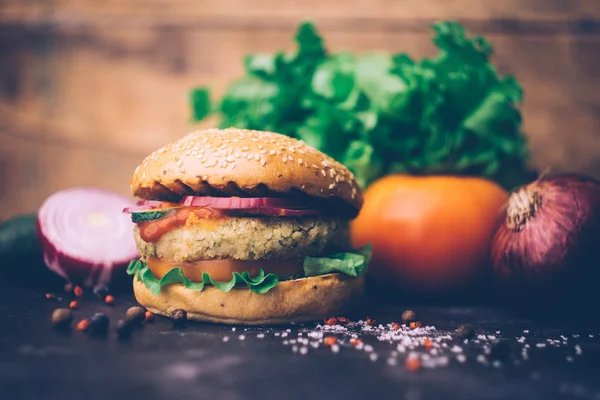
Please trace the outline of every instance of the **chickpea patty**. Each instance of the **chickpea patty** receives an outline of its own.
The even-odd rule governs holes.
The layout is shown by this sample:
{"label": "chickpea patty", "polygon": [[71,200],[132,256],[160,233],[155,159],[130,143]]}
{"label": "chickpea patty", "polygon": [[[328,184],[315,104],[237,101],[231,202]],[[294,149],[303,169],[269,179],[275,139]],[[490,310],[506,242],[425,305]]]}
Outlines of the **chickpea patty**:
{"label": "chickpea patty", "polygon": [[296,218],[267,217],[253,218],[238,218],[234,217],[213,221],[209,224],[198,224],[180,227],[165,233],[157,242],[149,243],[142,240],[137,225],[134,230],[135,240],[140,254],[144,257],[152,257],[175,262],[180,262],[213,259],[227,259],[250,260],[299,258],[331,254],[340,251],[349,250],[348,222],[339,218],[311,217]]}

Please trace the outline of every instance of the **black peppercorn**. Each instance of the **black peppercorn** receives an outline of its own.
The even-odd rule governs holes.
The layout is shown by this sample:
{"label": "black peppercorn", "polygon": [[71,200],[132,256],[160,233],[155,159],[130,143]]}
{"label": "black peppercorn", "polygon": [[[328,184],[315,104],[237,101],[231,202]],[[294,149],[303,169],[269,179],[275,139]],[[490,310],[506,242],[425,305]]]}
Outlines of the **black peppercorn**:
{"label": "black peppercorn", "polygon": [[93,293],[99,298],[103,300],[105,299],[105,298],[109,293],[108,287],[106,285],[100,284],[98,285],[96,285],[93,289]]}
{"label": "black peppercorn", "polygon": [[109,325],[109,318],[105,314],[101,313],[96,313],[90,320],[90,332],[93,334],[101,335],[106,333],[108,329]]}
{"label": "black peppercorn", "polygon": [[510,356],[511,349],[509,343],[507,342],[502,341],[492,345],[490,356],[493,360],[504,361]]}
{"label": "black peppercorn", "polygon": [[70,325],[72,321],[72,314],[71,310],[63,308],[53,310],[55,311],[52,314],[52,324],[55,329],[67,329]]}
{"label": "black peppercorn", "polygon": [[405,310],[402,314],[401,318],[403,323],[406,324],[410,324],[411,322],[415,322],[417,321],[417,317],[416,313],[412,310]]}
{"label": "black peppercorn", "polygon": [[468,324],[463,324],[456,331],[459,338],[464,339],[471,339],[474,337],[475,333],[474,329]]}
{"label": "black peppercorn", "polygon": [[134,325],[139,325],[144,321],[146,317],[146,313],[144,309],[140,307],[134,306],[136,307],[130,307],[126,312],[125,319],[130,322]]}
{"label": "black peppercorn", "polygon": [[175,309],[171,314],[171,318],[175,326],[183,326],[185,323],[187,319],[187,314],[185,310],[179,309]]}
{"label": "black peppercorn", "polygon": [[130,337],[131,336],[134,324],[131,320],[130,320],[123,319],[118,321],[116,331],[117,329],[117,335],[119,339],[126,339]]}

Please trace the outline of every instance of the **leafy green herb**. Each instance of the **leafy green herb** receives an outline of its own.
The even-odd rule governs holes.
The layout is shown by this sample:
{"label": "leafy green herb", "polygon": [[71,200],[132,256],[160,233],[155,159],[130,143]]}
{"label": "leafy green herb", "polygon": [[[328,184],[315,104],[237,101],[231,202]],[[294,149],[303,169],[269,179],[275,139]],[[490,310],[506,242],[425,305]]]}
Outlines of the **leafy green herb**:
{"label": "leafy green herb", "polygon": [[[221,126],[275,131],[301,139],[343,163],[353,171],[360,184],[365,187],[379,177],[394,172],[417,174],[449,174],[487,177],[509,188],[528,180],[527,169],[528,150],[525,138],[521,131],[521,113],[518,107],[522,100],[522,89],[513,76],[500,77],[490,61],[494,49],[484,37],[469,37],[460,23],[449,21],[433,24],[433,40],[439,51],[434,57],[417,60],[404,53],[397,54],[373,53],[361,55],[343,52],[333,54],[327,51],[313,24],[306,22],[299,25],[296,36],[297,50],[289,55],[279,51],[274,54],[250,54],[245,59],[245,76],[231,84],[212,111],[221,115]],[[208,89],[200,88],[192,92],[194,119],[201,120],[209,114]]]}
{"label": "leafy green herb", "polygon": [[219,282],[212,279],[208,273],[203,273],[202,278],[202,282],[193,282],[184,276],[181,268],[174,268],[167,272],[160,280],[154,276],[147,264],[140,260],[136,260],[131,262],[127,270],[128,275],[136,275],[138,280],[143,282],[146,286],[153,294],[158,295],[163,286],[174,284],[182,284],[187,288],[194,291],[202,291],[206,285],[211,285],[224,292],[229,292],[235,285],[245,285],[252,291],[258,294],[265,293],[277,285],[279,280],[276,274],[270,273],[266,275],[262,269],[257,277],[251,277],[248,272],[239,273],[233,272],[232,280],[228,282]]}
{"label": "leafy green herb", "polygon": [[371,255],[371,245],[367,245],[361,249],[356,253],[339,253],[331,255],[327,257],[306,257],[303,263],[303,267],[306,277],[312,277],[337,272],[345,274],[349,276],[356,277],[363,275],[366,271]]}

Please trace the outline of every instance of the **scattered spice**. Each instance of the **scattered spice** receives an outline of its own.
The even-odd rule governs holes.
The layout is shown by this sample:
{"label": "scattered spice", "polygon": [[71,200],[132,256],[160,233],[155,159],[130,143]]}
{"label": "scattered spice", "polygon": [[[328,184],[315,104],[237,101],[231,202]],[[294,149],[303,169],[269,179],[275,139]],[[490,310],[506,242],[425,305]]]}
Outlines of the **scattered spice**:
{"label": "scattered spice", "polygon": [[90,321],[86,319],[85,319],[83,320],[82,320],[77,324],[76,329],[79,331],[84,331],[84,332],[88,330],[90,326]]}
{"label": "scattered spice", "polygon": [[337,342],[337,338],[333,336],[326,336],[323,341],[324,345],[328,346],[332,346],[336,344]]}
{"label": "scattered spice", "polygon": [[153,322],[155,318],[155,316],[152,312],[148,311],[146,311],[145,314],[145,322]]}
{"label": "scattered spice", "polygon": [[109,324],[109,318],[105,314],[101,313],[95,313],[90,320],[90,331],[94,334],[101,335],[105,334],[108,330]]}
{"label": "scattered spice", "polygon": [[338,317],[337,320],[338,323],[341,324],[347,324],[351,321],[348,318],[344,317]]}
{"label": "scattered spice", "polygon": [[406,359],[405,366],[409,371],[413,372],[417,371],[421,369],[422,365],[420,358],[418,357],[411,356]]}
{"label": "scattered spice", "polygon": [[117,321],[117,335],[119,339],[126,339],[130,337],[132,333],[134,323],[130,320],[124,319]]}
{"label": "scattered spice", "polygon": [[56,299],[56,296],[54,294],[50,293],[46,293],[45,297],[50,300],[51,299]]}
{"label": "scattered spice", "polygon": [[100,299],[105,299],[105,298],[109,293],[109,291],[106,285],[100,284],[98,285],[96,285],[93,289],[93,293]]}
{"label": "scattered spice", "polygon": [[352,346],[357,346],[361,344],[363,342],[359,339],[357,338],[353,338],[350,340],[350,344],[354,345]]}
{"label": "scattered spice", "polygon": [[72,321],[72,312],[68,309],[62,308],[53,310],[55,311],[52,314],[52,318],[51,318],[54,329],[64,329],[69,327]]}
{"label": "scattered spice", "polygon": [[331,326],[333,325],[337,325],[337,319],[334,317],[329,317],[331,318],[326,318],[324,321],[325,325]]}
{"label": "scattered spice", "polygon": [[394,322],[391,327],[394,330],[399,330],[401,326],[398,323]]}
{"label": "scattered spice", "polygon": [[427,350],[431,350],[433,347],[433,343],[431,339],[427,338],[426,337],[423,341],[423,345]]}
{"label": "scattered spice", "polygon": [[79,286],[75,286],[73,290],[74,295],[77,297],[82,297],[84,292],[83,293],[83,289]]}
{"label": "scattered spice", "polygon": [[67,282],[64,286],[64,291],[67,293],[71,293],[73,290],[73,284],[69,282]]}
{"label": "scattered spice", "polygon": [[104,300],[106,304],[110,305],[114,305],[115,301],[115,300],[114,296],[110,295],[107,295]]}
{"label": "scattered spice", "polygon": [[471,325],[467,324],[462,324],[457,330],[457,334],[459,338],[464,339],[471,339],[475,336],[475,332]]}
{"label": "scattered spice", "polygon": [[69,308],[72,309],[78,309],[79,307],[79,302],[75,300],[74,300],[69,303]]}
{"label": "scattered spice", "polygon": [[418,328],[421,327],[421,322],[419,321],[414,321],[409,323],[409,328],[413,330]]}
{"label": "scattered spice", "polygon": [[175,326],[183,326],[185,323],[187,319],[187,313],[185,310],[181,309],[176,309],[171,313],[171,317],[172,321]]}
{"label": "scattered spice", "polygon": [[130,322],[134,325],[138,325],[142,323],[145,319],[146,317],[146,313],[143,308],[136,306],[132,307],[131,307],[126,311],[125,318],[126,320]]}
{"label": "scattered spice", "polygon": [[416,313],[412,310],[408,309],[403,312],[401,317],[404,324],[410,324],[411,322],[415,322],[417,321],[417,317]]}
{"label": "scattered spice", "polygon": [[374,326],[376,324],[376,320],[370,319],[372,318],[368,317],[366,319],[366,324],[370,326]]}

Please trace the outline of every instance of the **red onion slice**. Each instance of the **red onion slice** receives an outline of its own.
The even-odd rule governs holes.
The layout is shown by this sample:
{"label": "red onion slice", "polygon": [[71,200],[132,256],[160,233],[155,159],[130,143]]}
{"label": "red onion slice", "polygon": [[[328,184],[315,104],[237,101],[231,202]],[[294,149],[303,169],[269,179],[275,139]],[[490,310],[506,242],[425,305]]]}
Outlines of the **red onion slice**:
{"label": "red onion slice", "polygon": [[309,215],[318,215],[323,213],[319,210],[313,209],[294,209],[271,207],[262,207],[260,208],[246,209],[242,209],[232,210],[232,213],[248,214],[266,216],[296,217],[304,216]]}
{"label": "red onion slice", "polygon": [[73,282],[87,286],[102,284],[107,285],[120,274],[124,274],[128,263],[139,256],[133,237],[133,224],[128,216],[122,213],[122,209],[132,206],[132,202],[125,197],[99,189],[79,187],[60,191],[47,198],[39,210],[37,222],[39,237],[46,265],[57,274]]}
{"label": "red onion slice", "polygon": [[210,207],[215,209],[230,210],[241,210],[252,209],[271,208],[292,209],[297,210],[310,208],[311,205],[304,201],[300,201],[296,199],[259,197],[252,198],[232,197],[187,196],[186,196],[181,200],[180,204],[187,206]]}

